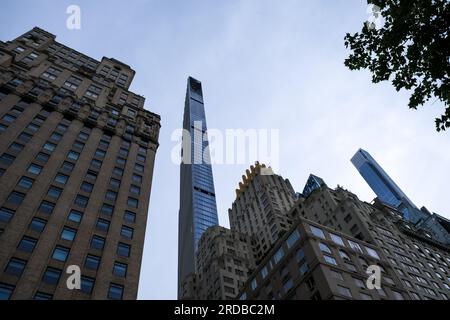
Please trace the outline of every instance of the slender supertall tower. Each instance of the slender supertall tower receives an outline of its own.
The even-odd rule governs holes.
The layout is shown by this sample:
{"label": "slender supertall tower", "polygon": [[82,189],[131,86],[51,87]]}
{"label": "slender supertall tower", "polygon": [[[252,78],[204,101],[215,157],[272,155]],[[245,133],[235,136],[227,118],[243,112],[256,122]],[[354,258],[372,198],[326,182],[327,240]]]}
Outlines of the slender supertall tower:
{"label": "slender supertall tower", "polygon": [[183,126],[184,130],[182,150],[182,160],[180,168],[180,199],[179,222],[178,277],[178,294],[180,298],[182,283],[188,275],[195,273],[195,254],[197,250],[197,245],[204,231],[212,226],[218,225],[218,217],[212,170],[208,145],[206,118],[203,100],[202,84],[189,76],[187,87]]}

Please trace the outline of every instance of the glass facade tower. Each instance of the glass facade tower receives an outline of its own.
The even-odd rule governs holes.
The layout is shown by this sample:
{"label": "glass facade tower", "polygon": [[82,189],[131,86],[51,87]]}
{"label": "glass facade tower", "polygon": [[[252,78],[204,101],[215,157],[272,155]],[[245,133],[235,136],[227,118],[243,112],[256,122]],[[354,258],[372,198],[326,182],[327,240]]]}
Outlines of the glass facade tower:
{"label": "glass facade tower", "polygon": [[406,219],[411,219],[412,211],[416,211],[417,207],[412,202],[403,192],[375,160],[367,151],[360,149],[354,156],[351,161],[371,188],[375,193],[380,201],[401,211]]}
{"label": "glass facade tower", "polygon": [[184,131],[182,149],[182,160],[180,170],[180,199],[179,222],[178,271],[178,291],[180,296],[181,286],[186,277],[195,272],[195,254],[197,250],[197,245],[204,231],[210,227],[218,225],[218,217],[212,169],[208,146],[207,127],[201,82],[189,77],[188,81],[183,124]]}

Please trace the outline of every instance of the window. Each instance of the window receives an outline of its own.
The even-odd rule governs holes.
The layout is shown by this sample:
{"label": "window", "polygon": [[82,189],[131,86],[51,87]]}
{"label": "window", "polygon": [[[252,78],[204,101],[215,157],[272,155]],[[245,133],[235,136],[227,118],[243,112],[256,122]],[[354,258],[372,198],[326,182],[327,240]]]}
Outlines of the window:
{"label": "window", "polygon": [[143,173],[144,171],[144,166],[140,165],[141,164],[136,164],[135,166],[135,170],[138,172]]}
{"label": "window", "polygon": [[100,210],[102,214],[106,215],[107,216],[111,216],[113,215],[114,207],[110,205],[106,204],[103,204],[101,210]]}
{"label": "window", "polygon": [[80,153],[74,151],[70,151],[68,154],[68,159],[70,160],[77,161],[80,155]]}
{"label": "window", "polygon": [[52,143],[48,142],[43,146],[43,149],[51,153],[52,152],[56,149],[56,145]]}
{"label": "window", "polygon": [[86,174],[86,179],[89,179],[95,181],[97,179],[97,175],[96,173],[92,171],[88,171]]}
{"label": "window", "polygon": [[319,247],[321,251],[325,253],[332,254],[331,250],[327,245],[323,243],[319,243]]}
{"label": "window", "polygon": [[84,132],[80,132],[78,135],[78,138],[85,141],[89,138],[89,134],[88,134]]}
{"label": "window", "polygon": [[33,218],[29,226],[29,229],[40,233],[41,232],[43,231],[46,225],[46,220],[45,220],[38,218]]}
{"label": "window", "polygon": [[102,159],[106,156],[106,152],[102,150],[98,149],[97,149],[95,153],[95,156],[98,158]]}
{"label": "window", "polygon": [[120,155],[126,158],[128,155],[128,150],[124,148],[120,148],[119,153]]}
{"label": "window", "polygon": [[324,258],[326,262],[333,265],[337,265],[337,264],[336,260],[332,257],[327,255],[324,255]]}
{"label": "window", "polygon": [[120,185],[121,181],[117,179],[111,178],[110,183],[110,187],[115,188],[116,188],[116,189],[120,187]]}
{"label": "window", "polygon": [[350,258],[345,251],[341,250],[339,250],[339,253],[341,257],[343,260],[348,260],[348,261],[352,260]]}
{"label": "window", "polygon": [[299,272],[301,276],[302,276],[308,272],[309,270],[309,266],[307,262],[303,263],[299,269]]}
{"label": "window", "polygon": [[132,239],[133,237],[134,229],[126,226],[122,226],[121,233],[122,236],[128,238],[128,239]]}
{"label": "window", "polygon": [[55,206],[56,205],[52,203],[47,201],[43,201],[40,206],[39,209],[39,211],[50,215],[51,213],[52,215]]}
{"label": "window", "polygon": [[14,290],[14,286],[9,285],[1,283],[0,284],[0,300],[9,300],[11,297]]}
{"label": "window", "polygon": [[116,163],[121,166],[124,166],[126,163],[126,159],[119,157],[116,159]]}
{"label": "window", "polygon": [[91,193],[93,189],[94,185],[87,182],[83,182],[81,185],[80,189],[85,192],[87,193]]}
{"label": "window", "polygon": [[9,114],[5,114],[7,115],[3,116],[2,120],[8,123],[10,123],[14,122],[17,118],[18,117]]}
{"label": "window", "polygon": [[140,183],[138,184],[142,183],[142,176],[135,174],[133,174],[133,178],[132,176],[133,182]]}
{"label": "window", "polygon": [[404,299],[403,295],[399,292],[394,290],[392,290],[392,294],[393,294],[395,300],[404,300]]}
{"label": "window", "polygon": [[33,299],[36,300],[51,300],[53,299],[53,295],[51,294],[49,294],[41,292],[36,292],[36,294],[35,294]]}
{"label": "window", "polygon": [[123,169],[116,167],[113,169],[113,174],[114,174],[118,176],[122,176],[123,174]]}
{"label": "window", "polygon": [[80,223],[83,215],[81,212],[74,210],[72,210],[69,215],[68,218],[68,220],[76,223]]}
{"label": "window", "polygon": [[85,208],[87,205],[89,200],[90,199],[86,197],[81,195],[77,195],[77,197],[75,199],[75,204],[83,208]]}
{"label": "window", "polygon": [[338,288],[338,292],[343,295],[347,297],[351,298],[352,296],[351,292],[349,288],[338,285],[337,288]]}
{"label": "window", "polygon": [[102,161],[95,159],[94,158],[91,162],[91,166],[95,168],[100,169],[102,165]]}
{"label": "window", "polygon": [[63,133],[67,131],[68,127],[66,124],[61,123],[59,124],[58,125],[56,129],[57,130]]}
{"label": "window", "polygon": [[5,208],[1,208],[0,211],[0,222],[6,222],[6,223],[10,221],[13,216],[15,212],[16,211]]}
{"label": "window", "polygon": [[92,292],[95,281],[95,279],[88,277],[82,276],[81,279],[81,291],[87,294],[91,294]]}
{"label": "window", "polygon": [[48,196],[54,198],[54,199],[58,199],[60,196],[62,192],[62,189],[55,187],[50,187],[47,194]]}
{"label": "window", "polygon": [[111,283],[109,289],[108,294],[108,298],[114,300],[122,300],[123,296],[124,287],[120,285]]}
{"label": "window", "polygon": [[365,247],[369,255],[374,258],[380,260],[380,258],[377,252],[377,251],[374,250],[374,249],[367,247]]}
{"label": "window", "polygon": [[127,265],[119,262],[115,262],[114,264],[113,271],[113,275],[117,276],[118,277],[125,278],[127,273]]}
{"label": "window", "polygon": [[101,258],[93,255],[87,255],[85,262],[85,267],[88,269],[94,270],[98,270],[100,263]]}
{"label": "window", "polygon": [[110,222],[106,220],[102,219],[98,219],[97,222],[96,226],[97,230],[104,231],[104,232],[108,232],[110,224]]}
{"label": "window", "polygon": [[50,139],[54,141],[58,142],[62,139],[62,135],[56,132],[55,132],[51,135]]}
{"label": "window", "polygon": [[26,128],[29,130],[33,132],[37,132],[40,128],[40,126],[36,124],[32,123],[30,123]]}
{"label": "window", "polygon": [[117,192],[116,192],[109,190],[108,190],[105,195],[105,199],[110,201],[115,202],[117,198]]}
{"label": "window", "polygon": [[25,194],[14,191],[8,196],[7,202],[15,205],[19,205],[23,202],[25,195]]}
{"label": "window", "polygon": [[117,249],[117,254],[120,256],[125,257],[129,257],[130,255],[130,249],[131,249],[130,245],[122,243],[119,243]]}
{"label": "window", "polygon": [[363,289],[366,288],[365,284],[362,280],[357,278],[353,278],[354,281],[356,286]]}
{"label": "window", "polygon": [[21,251],[29,253],[33,252],[34,249],[37,243],[37,239],[35,239],[28,237],[24,236],[20,242],[18,246],[18,249]]}
{"label": "window", "polygon": [[35,164],[31,164],[28,169],[27,171],[32,174],[37,175],[39,175],[41,172],[43,168],[40,166]]}
{"label": "window", "polygon": [[0,163],[6,166],[9,166],[14,162],[15,158],[14,156],[7,154],[3,154],[0,158]]}
{"label": "window", "polygon": [[82,80],[73,76],[71,76],[64,84],[66,87],[74,91],[78,88],[82,81]]}
{"label": "window", "polygon": [[12,143],[9,148],[8,151],[12,153],[18,153],[22,151],[24,147],[24,145],[17,143]]}
{"label": "window", "polygon": [[99,250],[103,250],[105,242],[105,238],[95,235],[92,237],[91,244],[91,248],[94,249]]}
{"label": "window", "polygon": [[59,246],[58,246],[54,249],[52,257],[55,260],[63,262],[67,262],[66,261],[68,257],[69,253],[70,250],[67,248]]}
{"label": "window", "polygon": [[65,185],[67,182],[69,177],[63,174],[58,174],[55,178],[55,182],[60,184]]}
{"label": "window", "polygon": [[23,132],[24,133],[21,133],[18,137],[19,140],[25,143],[29,142],[32,138],[32,135],[31,135],[27,133]]}
{"label": "window", "polygon": [[137,157],[137,161],[141,162],[145,162],[146,161],[146,157],[142,155],[138,154]]}
{"label": "window", "polygon": [[76,230],[68,227],[64,227],[62,232],[61,235],[61,239],[69,241],[74,241],[76,234]]}
{"label": "window", "polygon": [[346,246],[345,245],[342,238],[340,236],[330,233],[331,239],[332,241],[338,245],[342,246]]}
{"label": "window", "polygon": [[141,191],[140,187],[133,185],[131,185],[130,188],[130,193],[137,195],[141,194],[140,193],[140,189]]}
{"label": "window", "polygon": [[133,208],[138,208],[138,200],[134,198],[129,197],[127,201],[128,206],[132,207]]}
{"label": "window", "polygon": [[19,259],[15,258],[11,258],[5,270],[5,272],[11,275],[20,277],[25,269],[26,261]]}
{"label": "window", "polygon": [[22,177],[19,182],[17,186],[21,188],[29,190],[32,186],[34,182],[34,180],[27,177]]}
{"label": "window", "polygon": [[274,259],[275,263],[278,263],[284,256],[284,251],[282,247],[274,254]]}
{"label": "window", "polygon": [[85,94],[86,97],[93,99],[97,99],[100,94],[102,90],[103,89],[99,87],[94,85],[91,85],[88,89]]}
{"label": "window", "polygon": [[363,253],[363,252],[359,244],[350,240],[348,242],[350,246],[353,250],[358,252]]}
{"label": "window", "polygon": [[315,236],[320,238],[325,239],[325,235],[323,231],[321,229],[314,226],[310,226],[310,228],[312,232]]}
{"label": "window", "polygon": [[70,173],[73,171],[74,165],[72,163],[68,162],[64,162],[61,169],[65,172]]}
{"label": "window", "polygon": [[125,221],[134,223],[136,220],[136,214],[132,212],[128,211],[125,211],[124,215],[124,219]]}

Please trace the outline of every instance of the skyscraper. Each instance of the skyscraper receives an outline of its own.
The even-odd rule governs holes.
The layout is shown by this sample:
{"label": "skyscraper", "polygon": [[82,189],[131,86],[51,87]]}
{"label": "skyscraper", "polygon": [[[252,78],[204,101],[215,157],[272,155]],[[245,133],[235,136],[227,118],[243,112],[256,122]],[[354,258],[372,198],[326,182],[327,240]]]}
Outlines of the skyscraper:
{"label": "skyscraper", "polygon": [[[160,126],[160,116],[144,109],[144,98],[128,90],[136,71],[120,61],[104,57],[98,61],[55,41],[55,36],[38,27],[12,41],[0,42],[0,299],[136,299],[138,287],[155,157]],[[81,273],[81,290],[70,290],[66,285],[68,266],[79,266]]]}
{"label": "skyscraper", "polygon": [[371,188],[375,193],[380,201],[399,210],[404,214],[405,218],[414,220],[412,209],[418,209],[406,195],[367,151],[360,149],[354,156],[351,161]]}
{"label": "skyscraper", "polygon": [[179,222],[178,271],[178,294],[180,298],[182,283],[188,275],[195,273],[195,258],[198,242],[205,230],[212,226],[218,225],[218,218],[213,176],[208,146],[207,127],[201,82],[190,77],[188,79],[183,126],[184,132],[182,150],[182,161],[180,167],[180,199]]}

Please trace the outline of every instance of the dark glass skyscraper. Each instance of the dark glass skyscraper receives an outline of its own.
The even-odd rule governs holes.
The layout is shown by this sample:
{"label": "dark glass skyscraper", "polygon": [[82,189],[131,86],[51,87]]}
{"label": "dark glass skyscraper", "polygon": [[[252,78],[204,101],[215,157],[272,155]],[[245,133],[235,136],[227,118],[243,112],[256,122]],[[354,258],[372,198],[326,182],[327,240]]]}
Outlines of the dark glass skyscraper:
{"label": "dark glass skyscraper", "polygon": [[205,230],[212,226],[218,225],[218,219],[215,192],[209,151],[208,146],[207,127],[201,82],[189,77],[188,81],[185,105],[183,127],[185,131],[182,148],[182,161],[180,169],[180,199],[179,222],[178,277],[179,295],[182,282],[187,276],[195,272],[195,254],[198,242]]}
{"label": "dark glass skyscraper", "polygon": [[412,209],[418,210],[417,208],[407,196],[403,192],[375,160],[367,151],[360,149],[354,156],[351,161],[374,192],[380,201],[399,210],[404,213],[406,219],[410,219]]}

